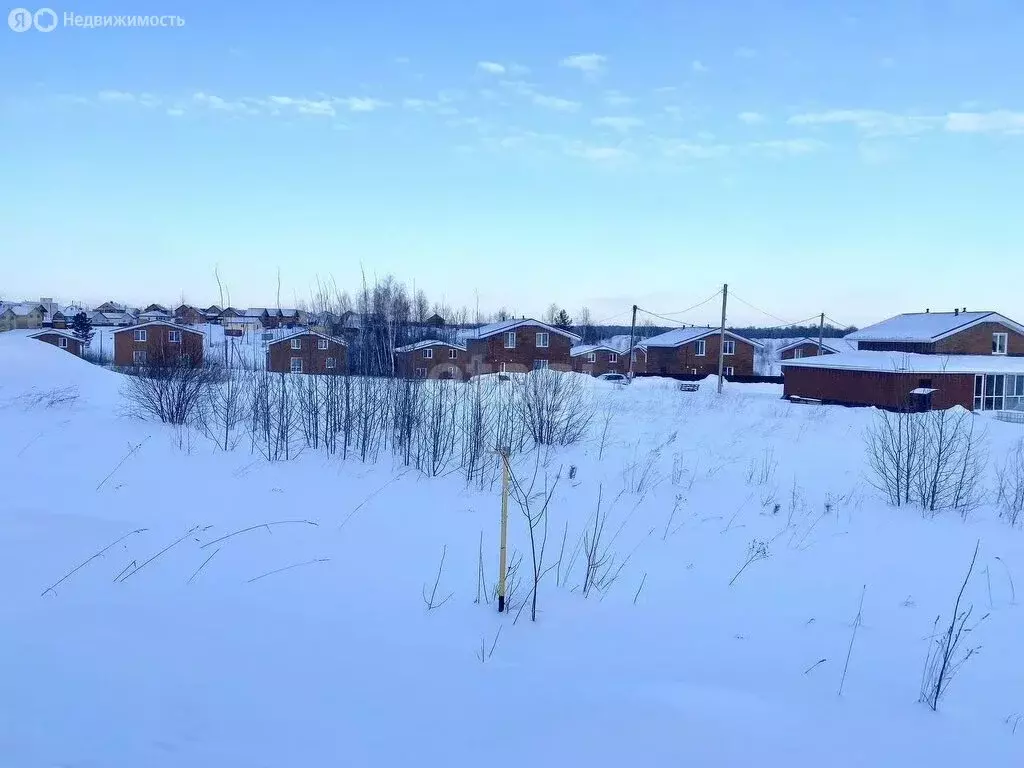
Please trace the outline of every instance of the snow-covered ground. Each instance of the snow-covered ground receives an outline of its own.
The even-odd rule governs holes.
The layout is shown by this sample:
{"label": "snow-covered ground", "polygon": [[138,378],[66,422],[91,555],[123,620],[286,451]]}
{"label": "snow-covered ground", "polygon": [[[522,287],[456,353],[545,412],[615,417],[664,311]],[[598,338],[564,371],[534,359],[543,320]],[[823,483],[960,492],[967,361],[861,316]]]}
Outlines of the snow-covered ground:
{"label": "snow-covered ground", "polygon": [[[729,385],[719,398],[710,380],[696,393],[680,392],[674,382],[646,378],[626,387],[585,380],[597,414],[583,442],[545,452],[540,477],[562,474],[551,499],[546,566],[564,560],[541,581],[537,623],[525,611],[501,616],[487,599],[477,603],[481,539],[488,598],[497,570],[500,487],[468,488],[458,472],[427,478],[389,458],[366,464],[309,451],[289,462],[268,463],[243,444],[228,453],[186,430],[122,416],[121,376],[16,333],[0,336],[0,576],[5,587],[0,614],[0,650],[4,659],[0,754],[9,766],[516,766],[1012,766],[1024,765],[1024,596],[1024,534],[1000,521],[989,504],[964,521],[952,514],[926,519],[912,507],[890,508],[867,482],[863,436],[873,411],[785,404],[776,385]],[[934,619],[948,618],[978,539],[981,553],[964,598],[984,620],[968,642],[983,649],[963,666],[936,713],[916,701]],[[601,498],[609,556],[626,563],[611,586],[582,597],[583,561],[571,557]],[[1024,430],[985,418],[990,457],[1001,460]],[[508,544],[526,574],[530,559],[526,522],[513,502]],[[734,580],[755,540],[768,550]],[[516,471],[528,475],[533,456],[518,458]],[[863,589],[863,620],[853,633]]]}

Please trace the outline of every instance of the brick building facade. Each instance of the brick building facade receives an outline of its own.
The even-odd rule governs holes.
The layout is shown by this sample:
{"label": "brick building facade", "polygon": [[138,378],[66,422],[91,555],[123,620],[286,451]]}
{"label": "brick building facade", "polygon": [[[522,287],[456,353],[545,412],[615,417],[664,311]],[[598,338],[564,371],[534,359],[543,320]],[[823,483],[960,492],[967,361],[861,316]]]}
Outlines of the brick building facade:
{"label": "brick building facade", "polygon": [[438,340],[425,340],[395,349],[395,366],[397,375],[407,378],[452,379],[466,379],[469,360],[466,347]]}
{"label": "brick building facade", "polygon": [[77,356],[82,356],[83,350],[83,345],[82,341],[70,333],[57,329],[52,329],[40,333],[32,334],[31,338],[56,346],[69,352]]}
{"label": "brick building facade", "polygon": [[[645,340],[642,347],[646,350],[646,372],[650,374],[668,374],[717,375],[719,367],[719,353],[721,338],[720,329],[701,327],[676,329]],[[754,352],[762,345],[726,330],[724,344],[724,376],[752,376],[754,372]]]}
{"label": "brick building facade", "polygon": [[570,331],[530,319],[522,319],[498,322],[477,329],[465,338],[468,360],[466,371],[469,375],[488,373],[505,373],[526,372],[539,368],[546,368],[562,371],[572,371],[571,347],[580,341],[580,337]]}
{"label": "brick building facade", "polygon": [[266,362],[266,370],[277,373],[293,373],[334,375],[348,373],[348,354],[347,345],[344,340],[311,331],[300,331],[271,342],[267,345]]}
{"label": "brick building facade", "polygon": [[120,329],[114,332],[114,365],[119,367],[140,366],[176,365],[182,363],[194,366],[203,365],[204,336],[202,332],[180,326],[173,323],[157,321]]}

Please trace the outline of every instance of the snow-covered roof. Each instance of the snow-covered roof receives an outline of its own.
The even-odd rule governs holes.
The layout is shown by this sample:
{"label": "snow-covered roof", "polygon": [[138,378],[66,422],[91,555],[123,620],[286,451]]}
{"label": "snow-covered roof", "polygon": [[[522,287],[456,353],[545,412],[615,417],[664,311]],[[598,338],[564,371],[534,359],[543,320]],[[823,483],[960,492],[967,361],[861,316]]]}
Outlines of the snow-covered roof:
{"label": "snow-covered roof", "polygon": [[123,328],[114,331],[114,335],[121,333],[131,332],[140,329],[158,326],[182,331],[182,332],[200,335],[205,335],[205,333],[192,327],[180,325],[170,321],[150,321],[144,323],[138,324]]}
{"label": "snow-covered roof", "polygon": [[575,357],[599,351],[604,351],[618,355],[629,355],[628,343],[625,349],[621,349],[617,346],[606,343],[593,344],[573,346],[570,350],[570,356]]}
{"label": "snow-covered roof", "polygon": [[348,346],[348,342],[340,337],[333,336],[306,329],[299,329],[294,332],[268,342],[268,346],[291,340],[294,338],[308,335],[326,339],[346,347]]}
{"label": "snow-covered roof", "polygon": [[396,353],[414,351],[434,346],[440,346],[458,349],[463,351],[467,350],[465,346],[457,343],[452,343],[441,340],[432,339],[419,341],[412,344],[394,348]]}
{"label": "snow-covered roof", "polygon": [[10,311],[16,316],[23,317],[27,316],[39,309],[46,310],[42,304],[34,302],[25,302],[21,303],[6,304],[0,309],[0,313]]}
{"label": "snow-covered roof", "polygon": [[38,338],[45,335],[55,335],[78,341],[80,340],[72,333],[64,330],[48,328],[39,332],[30,334],[30,338]]}
{"label": "snow-covered roof", "polygon": [[909,313],[898,315],[863,329],[848,334],[844,339],[856,342],[935,342],[983,322],[1000,323],[1020,333],[1024,333],[1024,327],[997,312],[939,312]]}
{"label": "snow-covered roof", "polygon": [[518,319],[511,319],[488,324],[459,334],[460,338],[467,339],[479,339],[510,331],[524,325],[531,325],[540,327],[549,332],[558,334],[577,341],[581,340],[580,336],[570,331],[532,319],[522,318]]}
{"label": "snow-covered roof", "polygon": [[892,351],[858,351],[819,356],[780,361],[783,368],[796,368],[800,367],[872,372],[937,374],[948,373],[1024,373],[1024,357],[1013,357],[998,355],[939,355],[921,354]]}
{"label": "snow-covered roof", "polygon": [[[834,353],[840,353],[850,351],[856,351],[857,347],[855,342],[851,342],[844,338],[827,338],[822,341],[822,347]],[[803,337],[792,341],[778,348],[780,354],[800,346],[811,344],[817,346],[818,340],[807,337]]]}
{"label": "snow-covered roof", "polygon": [[[654,347],[676,347],[721,332],[719,328],[703,327],[689,327],[674,329],[647,339],[642,342],[642,346],[647,348]],[[727,330],[725,334],[734,340],[738,340],[758,348],[762,346],[760,343],[746,338]]]}

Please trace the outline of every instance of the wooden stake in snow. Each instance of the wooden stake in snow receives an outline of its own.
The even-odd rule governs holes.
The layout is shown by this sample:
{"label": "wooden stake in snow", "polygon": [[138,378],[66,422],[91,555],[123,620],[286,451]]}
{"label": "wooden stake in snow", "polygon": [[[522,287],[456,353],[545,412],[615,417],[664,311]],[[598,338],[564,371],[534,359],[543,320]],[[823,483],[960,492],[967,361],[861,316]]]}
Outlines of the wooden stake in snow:
{"label": "wooden stake in snow", "polygon": [[724,365],[724,354],[725,332],[727,304],[728,290],[728,285],[724,283],[722,294],[722,305],[721,322],[719,340],[718,381],[717,388],[717,393],[721,395],[723,387]]}
{"label": "wooden stake in snow", "polygon": [[509,479],[509,468],[508,463],[509,449],[501,449],[498,453],[502,460],[502,489],[501,512],[499,561],[498,592],[498,612],[505,612],[506,583],[507,532],[508,514]]}

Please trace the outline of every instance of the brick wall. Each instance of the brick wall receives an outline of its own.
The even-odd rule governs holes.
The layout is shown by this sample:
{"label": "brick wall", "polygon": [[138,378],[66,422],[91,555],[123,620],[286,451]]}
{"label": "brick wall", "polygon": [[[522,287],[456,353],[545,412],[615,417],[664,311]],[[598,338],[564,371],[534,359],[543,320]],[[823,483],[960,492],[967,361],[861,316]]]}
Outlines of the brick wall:
{"label": "brick wall", "polygon": [[[445,344],[433,344],[428,347],[402,352],[395,353],[397,375],[409,378],[452,378],[461,379],[466,378],[466,371],[469,361],[468,352]],[[429,349],[430,357],[426,356]]]}
{"label": "brick wall", "polygon": [[[600,349],[592,352],[579,355],[572,358],[573,370],[579,372],[590,374],[595,376],[607,373],[615,373],[626,374],[629,370],[629,352],[618,353]],[[590,361],[590,355],[594,355],[594,362]]]}
{"label": "brick wall", "polygon": [[77,339],[72,339],[60,334],[52,333],[44,333],[33,338],[60,347],[62,340],[66,341],[67,346],[63,349],[77,356],[82,356],[82,342]]}
{"label": "brick wall", "polygon": [[1024,356],[1024,336],[1009,328],[999,323],[982,323],[936,342],[934,346],[936,354],[959,354],[992,355],[992,342],[994,333],[1007,333],[1007,355],[1012,356]]}
{"label": "brick wall", "polygon": [[[533,369],[536,360],[547,360],[549,369],[568,371],[572,371],[572,360],[569,350],[575,341],[559,333],[545,331],[542,327],[534,325],[522,325],[512,329],[516,334],[516,344],[514,349],[505,348],[505,333],[500,333],[481,339],[472,339],[467,342],[469,361],[468,374],[473,375],[482,373],[505,372],[525,372]],[[548,347],[538,347],[536,342],[538,333],[548,333]]]}
{"label": "brick wall", "polygon": [[850,405],[870,405],[892,409],[904,407],[910,392],[921,386],[930,386],[937,390],[932,396],[933,408],[948,408],[958,404],[973,410],[974,374],[919,374],[855,371],[822,368],[784,367],[784,397],[797,396]]}
{"label": "brick wall", "polygon": [[[782,353],[781,358],[785,360],[792,359],[798,359],[797,351],[801,352],[799,358],[811,357],[818,356],[818,344],[811,341],[788,350]],[[832,354],[831,351],[822,347],[822,355]]]}
{"label": "brick wall", "polygon": [[[302,374],[342,374],[348,372],[347,346],[334,339],[327,339],[312,333],[305,333],[269,344],[267,348],[267,370],[276,373],[291,373],[291,358],[299,358],[302,362]],[[328,358],[334,358],[335,368],[327,368]],[[293,340],[298,343],[299,349],[292,349]],[[319,349],[322,341],[326,341],[326,349]]]}
{"label": "brick wall", "polygon": [[[200,333],[169,323],[157,323],[143,327],[130,327],[114,332],[114,365],[119,366],[134,366],[134,351],[145,351],[147,363],[151,365],[176,363],[184,355],[188,356],[192,365],[201,365],[203,361],[203,337]],[[181,333],[181,343],[170,342],[170,334],[173,330]],[[135,341],[135,330],[146,331],[146,341]]]}
{"label": "brick wall", "polygon": [[[698,340],[694,340],[677,347],[648,347],[646,373],[717,375],[718,371],[720,334],[715,333]],[[738,339],[732,339],[735,343],[735,354],[724,356],[724,366],[734,368],[733,375],[748,376],[754,375],[754,345]],[[705,355],[697,355],[700,340],[705,342]],[[726,341],[731,339],[727,336]]]}

